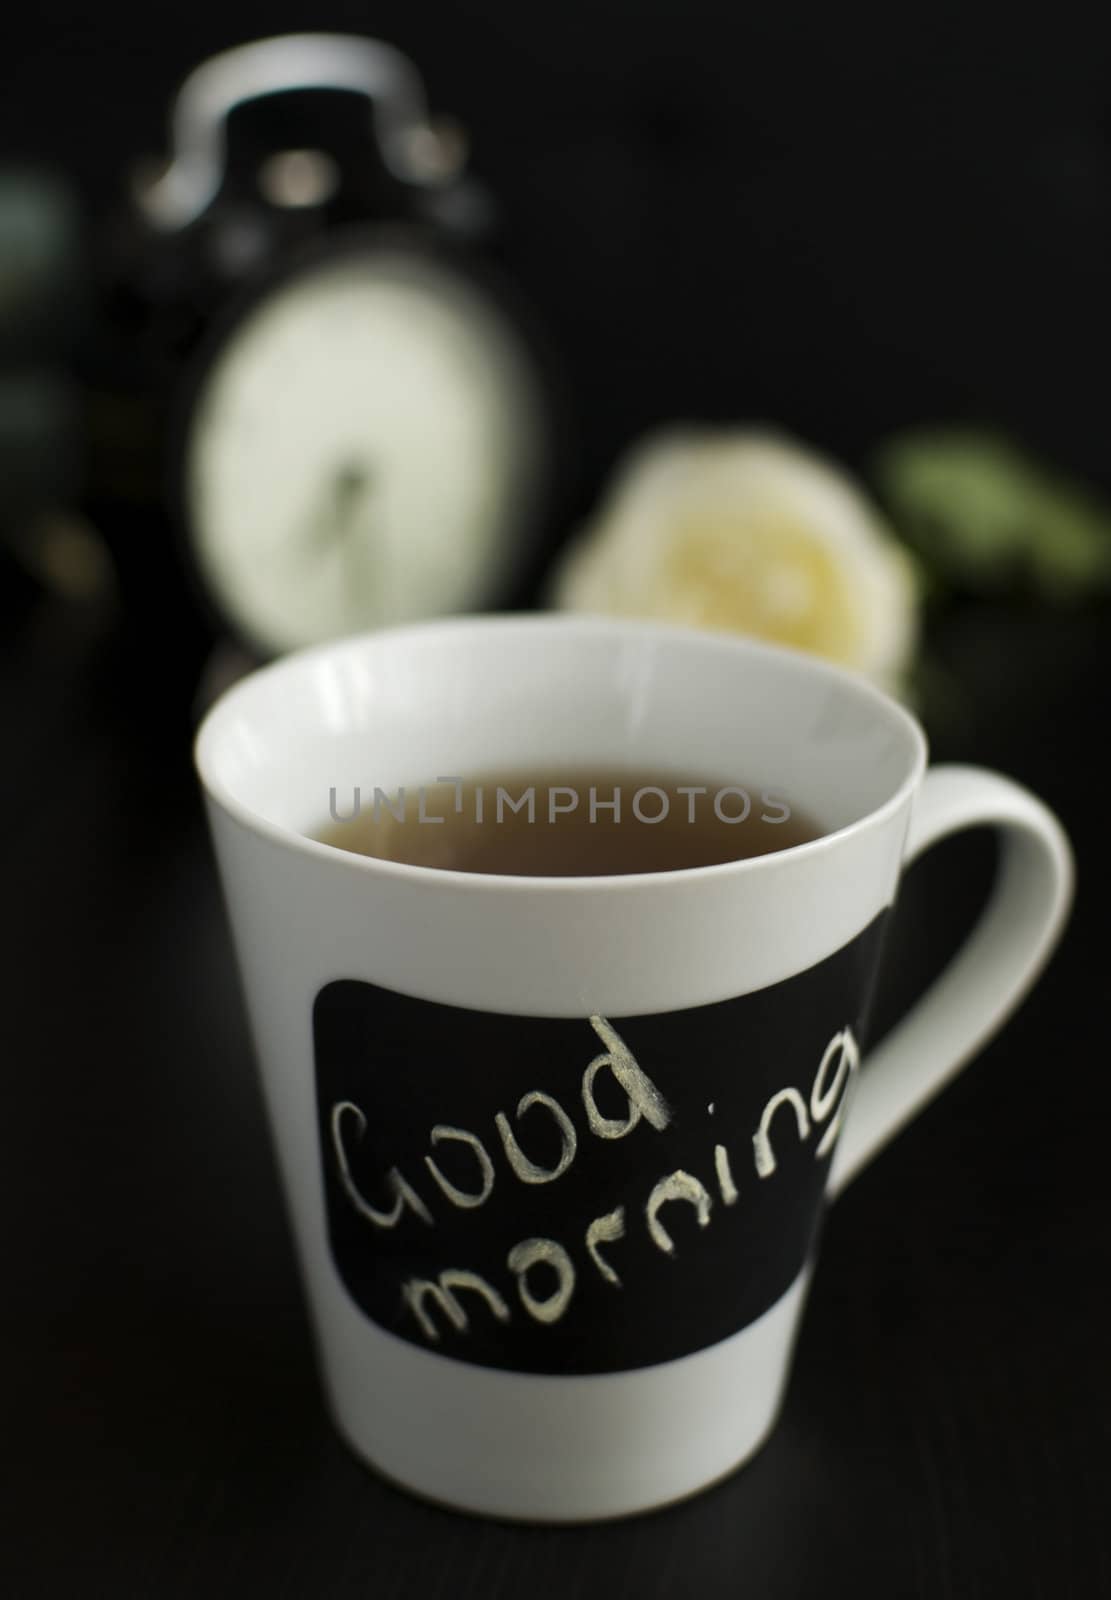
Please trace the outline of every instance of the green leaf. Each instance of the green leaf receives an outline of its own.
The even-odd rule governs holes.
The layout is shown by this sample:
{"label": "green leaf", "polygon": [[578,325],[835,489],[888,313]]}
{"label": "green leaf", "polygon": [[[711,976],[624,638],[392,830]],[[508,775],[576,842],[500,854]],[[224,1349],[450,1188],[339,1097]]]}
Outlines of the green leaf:
{"label": "green leaf", "polygon": [[896,528],[935,572],[949,581],[984,592],[1023,585],[1051,600],[1071,599],[1111,585],[1111,507],[1094,492],[1030,457],[1005,436],[984,430],[941,427],[909,431],[888,441],[878,453],[874,478]]}

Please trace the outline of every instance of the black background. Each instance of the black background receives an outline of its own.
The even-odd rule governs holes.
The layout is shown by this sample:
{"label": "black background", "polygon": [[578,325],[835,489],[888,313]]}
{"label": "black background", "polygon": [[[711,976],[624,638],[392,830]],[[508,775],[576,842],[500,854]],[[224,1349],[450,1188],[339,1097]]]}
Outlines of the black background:
{"label": "black background", "polygon": [[1093,6],[1074,0],[1047,7],[963,3],[725,6],[718,0],[606,0],[535,7],[494,0],[302,6],[235,2],[164,9],[46,3],[4,12],[0,153],[56,163],[79,181],[94,216],[114,200],[135,157],[164,151],[167,101],[184,72],[212,52],[252,37],[311,27],[376,33],[412,53],[425,76],[434,109],[459,117],[471,134],[474,169],[489,181],[504,211],[506,255],[567,361],[584,445],[583,500],[621,445],[651,423],[685,416],[766,417],[850,458],[865,458],[878,436],[907,421],[980,415],[1015,427],[1057,459],[1108,479],[1105,384],[1111,353],[1105,286],[1111,274],[1111,42]]}
{"label": "black background", "polygon": [[[14,611],[0,647],[4,981],[0,1188],[4,1263],[0,1571],[15,1596],[410,1596],[665,1596],[1086,1597],[1111,1592],[1109,1535],[1107,941],[1107,606],[1062,615],[966,602],[935,618],[932,643],[960,691],[962,716],[932,733],[935,756],[995,763],[1043,793],[1076,842],[1082,892],[1051,971],[1001,1037],[840,1201],[830,1219],[783,1421],[768,1447],[745,1471],[691,1504],[617,1526],[553,1531],[484,1524],[418,1504],[374,1479],[339,1444],[324,1417],[212,866],[188,770],[184,706],[149,725],[127,692],[136,668],[67,607],[39,601]],[[616,452],[646,424],[679,416],[768,417],[863,466],[879,436],[908,421],[981,415],[1010,425],[1046,454],[1110,485],[1111,49],[1090,6],[574,4],[541,7],[482,5],[8,7],[0,24],[0,153],[61,163],[100,211],[134,153],[160,147],[166,98],[180,76],[209,50],[289,27],[359,26],[416,54],[438,108],[460,115],[506,212],[505,255],[564,351],[584,443],[576,503],[585,508]],[[986,892],[991,852],[973,836],[939,849],[909,875],[881,983],[882,1024],[924,983]]]}

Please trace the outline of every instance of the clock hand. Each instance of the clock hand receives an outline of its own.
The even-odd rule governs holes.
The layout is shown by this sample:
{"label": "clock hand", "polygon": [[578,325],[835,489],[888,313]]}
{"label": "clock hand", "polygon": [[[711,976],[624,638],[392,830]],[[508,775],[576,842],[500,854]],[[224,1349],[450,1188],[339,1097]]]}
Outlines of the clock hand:
{"label": "clock hand", "polygon": [[379,528],[375,526],[372,497],[375,485],[373,469],[366,462],[350,461],[340,467],[333,481],[334,540],[343,547],[348,609],[353,624],[367,621],[366,604],[371,584],[380,589],[382,579],[381,562],[383,551]]}
{"label": "clock hand", "polygon": [[309,542],[314,546],[335,544],[348,540],[355,525],[355,515],[367,495],[373,480],[373,473],[367,466],[356,461],[350,461],[341,465],[333,474],[327,487],[325,504],[311,531]]}
{"label": "clock hand", "polygon": [[336,531],[342,537],[349,535],[353,525],[354,515],[362,501],[366,498],[373,481],[373,473],[367,465],[356,462],[348,462],[340,467],[333,481],[333,501]]}
{"label": "clock hand", "polygon": [[351,626],[365,625],[371,618],[368,600],[376,611],[382,597],[384,548],[374,500],[376,474],[371,464],[353,457],[332,467],[300,542],[301,560],[310,559],[314,565],[327,561],[339,583]]}
{"label": "clock hand", "polygon": [[372,470],[357,462],[349,462],[340,466],[331,476],[316,506],[308,518],[301,546],[304,553],[311,553],[349,543],[356,524],[356,513],[367,497],[373,478]]}

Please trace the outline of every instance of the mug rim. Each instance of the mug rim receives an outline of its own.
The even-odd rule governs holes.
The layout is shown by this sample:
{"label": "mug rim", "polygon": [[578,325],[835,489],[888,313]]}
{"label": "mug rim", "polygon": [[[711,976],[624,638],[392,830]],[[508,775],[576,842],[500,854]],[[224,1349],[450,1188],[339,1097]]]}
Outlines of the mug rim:
{"label": "mug rim", "polygon": [[[350,870],[425,887],[463,887],[490,892],[617,892],[689,884],[772,870],[782,863],[829,850],[866,830],[883,824],[908,800],[922,780],[928,761],[927,739],[919,720],[904,706],[861,675],[817,655],[726,630],[699,628],[675,623],[588,613],[498,612],[427,619],[358,632],[291,651],[250,671],[222,692],[206,710],[196,730],[192,750],[194,768],[207,797],[249,832],[312,859],[342,863]],[[496,631],[603,636],[688,643],[709,653],[742,654],[793,664],[846,688],[910,737],[913,753],[908,770],[894,791],[880,804],[841,827],[821,833],[819,837],[756,856],[686,868],[627,873],[566,876],[477,872],[391,861],[348,851],[266,818],[235,795],[217,772],[215,747],[225,723],[260,679],[299,674],[319,660],[351,654],[381,642],[414,643],[422,638]]]}

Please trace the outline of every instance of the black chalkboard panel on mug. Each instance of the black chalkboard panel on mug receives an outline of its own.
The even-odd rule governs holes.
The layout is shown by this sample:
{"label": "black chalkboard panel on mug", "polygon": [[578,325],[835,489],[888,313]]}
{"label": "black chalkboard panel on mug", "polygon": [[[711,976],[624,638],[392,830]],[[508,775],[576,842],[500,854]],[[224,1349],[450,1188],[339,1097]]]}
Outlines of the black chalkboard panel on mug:
{"label": "black chalkboard panel on mug", "polygon": [[882,913],[848,945],[813,967],[771,987],[720,1003],[662,1014],[557,1018],[495,1014],[416,999],[355,979],[330,982],[317,994],[313,1017],[319,1127],[329,1240],[336,1269],[353,1300],[371,1320],[401,1338],[458,1360],[517,1371],[597,1374],[654,1365],[715,1344],[753,1322],[793,1284],[814,1248],[829,1163],[857,1071],[887,912]]}

